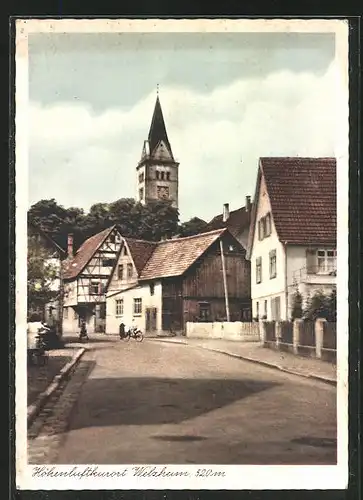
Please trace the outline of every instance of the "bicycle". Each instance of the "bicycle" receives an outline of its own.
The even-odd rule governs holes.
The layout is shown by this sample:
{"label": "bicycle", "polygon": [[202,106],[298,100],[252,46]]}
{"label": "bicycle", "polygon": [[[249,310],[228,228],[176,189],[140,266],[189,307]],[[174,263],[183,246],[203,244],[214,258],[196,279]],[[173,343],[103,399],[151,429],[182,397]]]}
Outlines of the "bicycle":
{"label": "bicycle", "polygon": [[136,327],[131,327],[131,328],[123,333],[121,337],[120,335],[121,340],[127,342],[131,339],[129,338],[134,338],[136,341],[141,342],[143,341],[144,337],[143,333]]}

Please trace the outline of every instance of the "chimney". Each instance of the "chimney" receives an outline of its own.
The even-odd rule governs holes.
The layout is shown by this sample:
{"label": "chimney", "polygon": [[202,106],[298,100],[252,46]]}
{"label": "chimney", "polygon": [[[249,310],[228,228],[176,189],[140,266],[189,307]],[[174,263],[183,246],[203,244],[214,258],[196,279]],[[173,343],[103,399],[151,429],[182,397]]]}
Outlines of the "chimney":
{"label": "chimney", "polygon": [[229,203],[225,203],[223,206],[223,222],[226,222],[229,218],[230,213],[229,212]]}
{"label": "chimney", "polygon": [[246,212],[250,212],[251,208],[251,196],[246,196],[245,210]]}
{"label": "chimney", "polygon": [[69,233],[71,234],[68,234],[67,246],[67,250],[68,256],[69,258],[73,258],[73,234]]}

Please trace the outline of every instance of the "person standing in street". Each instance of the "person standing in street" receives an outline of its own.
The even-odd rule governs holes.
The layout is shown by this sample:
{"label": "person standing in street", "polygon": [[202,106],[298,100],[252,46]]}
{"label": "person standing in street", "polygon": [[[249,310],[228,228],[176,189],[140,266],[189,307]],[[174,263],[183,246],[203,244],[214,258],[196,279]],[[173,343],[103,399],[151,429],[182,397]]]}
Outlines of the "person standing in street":
{"label": "person standing in street", "polygon": [[37,351],[38,347],[38,343],[39,333],[44,332],[50,329],[42,322],[39,314],[33,313],[30,317],[27,326],[27,346],[28,360],[31,360],[33,355],[34,351]]}

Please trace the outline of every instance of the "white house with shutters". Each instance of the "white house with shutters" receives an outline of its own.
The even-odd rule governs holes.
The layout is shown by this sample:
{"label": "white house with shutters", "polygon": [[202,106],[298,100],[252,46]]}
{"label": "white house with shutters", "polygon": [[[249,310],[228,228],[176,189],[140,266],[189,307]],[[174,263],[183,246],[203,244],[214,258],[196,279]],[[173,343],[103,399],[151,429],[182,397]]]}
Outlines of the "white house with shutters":
{"label": "white house with shutters", "polygon": [[303,303],[317,291],[330,294],[336,284],[336,160],[332,158],[295,158],[284,157],[280,158],[260,158],[257,179],[248,244],[247,256],[251,262],[251,283],[252,313],[254,318],[272,320],[290,320],[295,292],[299,291],[303,298]]}

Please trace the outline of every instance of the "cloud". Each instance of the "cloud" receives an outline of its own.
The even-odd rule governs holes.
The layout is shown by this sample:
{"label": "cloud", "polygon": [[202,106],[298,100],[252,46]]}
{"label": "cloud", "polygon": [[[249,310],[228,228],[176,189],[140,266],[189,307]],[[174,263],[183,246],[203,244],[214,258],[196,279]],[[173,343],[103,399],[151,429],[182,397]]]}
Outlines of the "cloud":
{"label": "cloud", "polygon": [[[335,84],[336,74],[332,64],[324,75],[283,71],[272,73],[264,77],[235,81],[229,85],[219,87],[208,93],[200,93],[181,86],[162,87],[161,101],[170,141],[175,155],[180,162],[180,202],[181,219],[187,219],[195,215],[208,219],[221,211],[222,203],[229,202],[232,208],[242,207],[246,195],[253,194],[259,156],[275,155],[326,156],[334,154],[337,97]],[[140,157],[143,141],[147,136],[156,95],[151,93],[130,109],[113,108],[99,114],[94,113],[90,105],[83,102],[62,102],[47,107],[36,102],[30,102],[30,202],[34,203],[40,199],[53,197],[66,206],[81,206],[87,210],[93,203],[112,201],[121,197],[135,196],[136,190],[136,165]]]}

